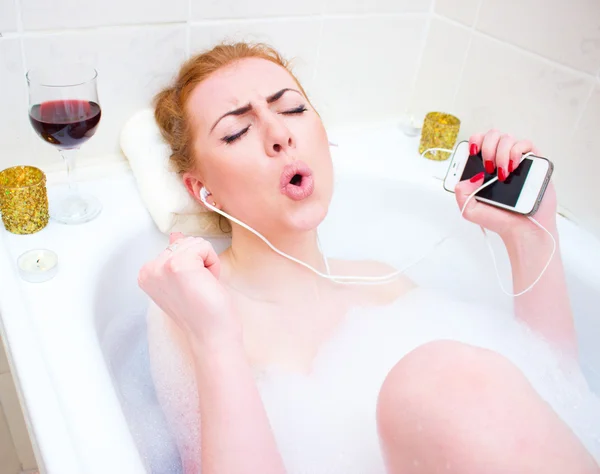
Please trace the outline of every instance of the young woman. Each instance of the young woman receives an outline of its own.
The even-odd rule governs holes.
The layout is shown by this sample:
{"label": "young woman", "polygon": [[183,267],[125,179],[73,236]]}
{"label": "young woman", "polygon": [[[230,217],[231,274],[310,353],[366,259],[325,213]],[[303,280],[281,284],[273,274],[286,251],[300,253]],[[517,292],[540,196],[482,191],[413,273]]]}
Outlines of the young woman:
{"label": "young woman", "polygon": [[[416,286],[405,277],[383,285],[342,285],[326,280],[274,253],[252,233],[234,224],[231,247],[218,256],[206,240],[174,234],[169,247],[140,271],[139,284],[153,301],[148,318],[152,370],[160,401],[178,445],[186,473],[219,474],[305,472],[290,456],[282,456],[283,439],[275,436],[256,378],[257,370],[274,365],[287,374],[310,374],[319,351],[332,338],[352,308],[380,308],[411,295]],[[202,187],[209,191],[208,201],[259,231],[281,250],[325,272],[326,264],[317,243],[317,227],[326,216],[333,191],[333,170],[325,128],[302,87],[278,53],[264,45],[236,44],[218,46],[185,62],[174,84],[157,95],[155,117],[172,150],[171,158],[190,194],[199,201]],[[463,474],[501,473],[590,474],[600,472],[589,450],[533,387],[518,368],[497,352],[454,341],[433,340],[413,350],[403,348],[399,339],[397,364],[386,375],[371,409],[379,433],[348,437],[348,445],[315,466],[311,473],[355,472],[376,473],[385,463],[385,472],[398,474],[452,472]],[[514,300],[516,318],[559,351],[577,356],[576,336],[559,252],[534,290]],[[472,201],[464,215],[467,219],[500,235],[510,256],[514,286],[519,290],[534,280],[548,257],[548,238],[523,217]],[[481,150],[487,169],[497,169],[500,180],[506,179],[533,145],[494,130],[470,137],[471,152]],[[393,270],[385,264],[369,261],[328,261],[332,275],[384,275]],[[555,191],[550,185],[536,217],[557,239]],[[484,181],[482,174],[457,187],[458,206]],[[319,441],[319,426],[306,434],[305,457]],[[361,426],[352,424],[352,413],[348,413],[348,422],[342,429],[353,435]],[[365,446],[381,445],[376,456]],[[352,398],[355,390],[349,385],[344,397]],[[344,456],[350,456],[355,470],[348,467]]]}

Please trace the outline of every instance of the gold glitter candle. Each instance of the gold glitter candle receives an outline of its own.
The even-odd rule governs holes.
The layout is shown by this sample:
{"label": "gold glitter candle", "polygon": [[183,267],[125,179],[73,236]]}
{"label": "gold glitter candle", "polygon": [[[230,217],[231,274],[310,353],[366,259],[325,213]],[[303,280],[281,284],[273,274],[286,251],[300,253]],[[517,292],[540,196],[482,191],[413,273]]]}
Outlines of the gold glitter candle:
{"label": "gold glitter candle", "polygon": [[[432,148],[440,148],[453,149],[458,136],[460,125],[460,120],[456,117],[452,115],[440,112],[431,112],[426,115],[423,126],[422,131],[419,149],[420,155],[426,150]],[[438,161],[449,159],[450,153],[439,151],[433,151],[426,153],[424,157]]]}
{"label": "gold glitter candle", "polygon": [[40,231],[48,224],[49,216],[45,174],[40,169],[30,166],[17,166],[0,171],[0,211],[2,215],[2,220],[7,230],[16,234],[30,234]]}

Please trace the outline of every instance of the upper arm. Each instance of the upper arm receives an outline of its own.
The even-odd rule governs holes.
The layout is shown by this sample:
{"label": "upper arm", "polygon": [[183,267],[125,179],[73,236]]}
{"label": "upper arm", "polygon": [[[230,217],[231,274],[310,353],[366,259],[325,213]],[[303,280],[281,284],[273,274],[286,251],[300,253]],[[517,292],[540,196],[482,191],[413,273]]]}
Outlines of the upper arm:
{"label": "upper arm", "polygon": [[200,472],[200,419],[199,400],[195,376],[193,356],[186,337],[179,327],[151,301],[147,316],[148,340],[151,371],[158,399],[171,432],[176,442],[186,474],[196,474]]}

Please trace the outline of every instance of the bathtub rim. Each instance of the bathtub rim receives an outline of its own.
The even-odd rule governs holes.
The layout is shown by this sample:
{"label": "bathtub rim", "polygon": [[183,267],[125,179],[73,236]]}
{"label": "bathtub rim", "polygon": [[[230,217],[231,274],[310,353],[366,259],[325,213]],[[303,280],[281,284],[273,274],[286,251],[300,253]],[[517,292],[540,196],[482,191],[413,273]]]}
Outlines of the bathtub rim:
{"label": "bathtub rim", "polygon": [[[83,472],[84,466],[73,443],[67,421],[60,406],[58,391],[53,385],[31,316],[27,301],[24,296],[22,285],[27,284],[19,279],[15,261],[11,257],[6,238],[7,230],[0,229],[0,268],[7,270],[0,273],[0,332],[5,342],[9,364],[23,410],[39,468],[43,472],[67,474]],[[332,152],[337,178],[376,178],[390,179],[417,185],[433,191],[441,189],[441,175],[445,169],[444,163],[424,161],[415,162],[413,166],[406,166],[406,161],[393,165],[375,162],[373,166],[365,169],[363,160],[354,159],[347,149]],[[559,214],[558,223],[562,241],[568,240],[570,244],[562,249],[566,266],[584,271],[585,281],[600,293],[600,242],[589,232]],[[86,169],[83,179],[98,179],[115,174],[132,173],[124,163],[116,162],[110,166],[100,165]],[[52,182],[60,183],[60,177],[52,176]],[[343,164],[339,156],[342,152],[344,156]],[[589,252],[582,252],[580,248],[587,248]],[[391,177],[401,170],[403,174]]]}

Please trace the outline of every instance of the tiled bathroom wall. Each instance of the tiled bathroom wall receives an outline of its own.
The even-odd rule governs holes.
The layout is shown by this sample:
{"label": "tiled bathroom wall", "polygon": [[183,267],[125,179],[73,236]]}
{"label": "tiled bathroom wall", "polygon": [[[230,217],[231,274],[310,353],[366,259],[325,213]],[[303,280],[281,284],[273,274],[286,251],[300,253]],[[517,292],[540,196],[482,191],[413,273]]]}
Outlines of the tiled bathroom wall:
{"label": "tiled bathroom wall", "polygon": [[118,133],[128,116],[148,103],[157,90],[170,79],[180,63],[191,54],[224,39],[266,40],[294,60],[298,74],[329,126],[401,117],[409,114],[419,119],[429,110],[446,110],[462,118],[462,137],[494,127],[534,140],[544,154],[557,162],[556,179],[562,208],[600,235],[600,199],[589,198],[600,170],[599,154],[594,147],[594,136],[600,125],[600,3],[596,0],[553,1],[535,0],[506,1],[500,0],[257,0],[250,2],[238,0],[109,0],[0,0],[0,167],[26,162],[47,167],[60,165],[58,154],[34,135],[27,118],[27,90],[24,75],[27,69],[61,60],[82,59],[97,65],[103,117],[97,136],[82,148],[82,161],[91,156],[118,159]]}
{"label": "tiled bathroom wall", "polygon": [[27,92],[24,74],[27,69],[68,59],[83,59],[98,66],[103,118],[97,136],[83,148],[81,157],[119,155],[117,136],[128,115],[148,104],[154,93],[169,80],[184,58],[223,39],[263,40],[273,44],[289,57],[295,57],[296,69],[329,126],[399,117],[406,112],[420,118],[431,109],[455,112],[462,120],[462,135],[494,127],[533,139],[557,165],[556,178],[562,206],[600,235],[600,199],[588,198],[600,165],[593,138],[600,124],[600,2],[593,0],[567,2],[482,0],[322,0],[290,1],[258,0],[249,3],[238,0],[108,0],[99,3],[88,0],[0,0],[0,167],[26,162],[47,167],[61,163],[56,152],[34,136],[27,119]]}
{"label": "tiled bathroom wall", "polygon": [[[421,119],[428,110],[442,110],[454,113],[462,119],[462,137],[494,127],[534,141],[543,153],[556,163],[556,180],[562,209],[600,236],[600,203],[597,180],[600,175],[600,74],[600,0],[591,0],[333,0],[123,0],[0,0],[0,168],[27,163],[47,168],[61,164],[58,153],[35,136],[27,119],[26,69],[67,60],[84,60],[97,66],[103,117],[97,136],[82,148],[81,162],[92,157],[119,159],[118,134],[129,115],[148,104],[152,96],[171,78],[180,63],[191,54],[226,38],[268,41],[294,60],[296,71],[329,126],[411,116]],[[27,447],[19,448],[24,431],[18,416],[0,409],[0,465],[4,460],[17,470],[33,462]],[[0,382],[3,387],[11,385],[9,369],[0,362]],[[18,438],[12,444],[3,442],[12,430]],[[3,405],[17,401],[4,395]],[[13,397],[14,390],[7,388],[2,393]]]}
{"label": "tiled bathroom wall", "polygon": [[596,182],[600,172],[600,150],[597,146],[600,134],[600,3],[596,0],[551,1],[538,0],[435,0],[416,84],[411,96],[409,110],[418,116],[433,108],[452,111],[462,119],[462,133],[465,137],[476,131],[496,128],[515,135],[532,139],[542,153],[555,163],[555,180],[562,211],[600,236],[600,196],[596,195]]}

